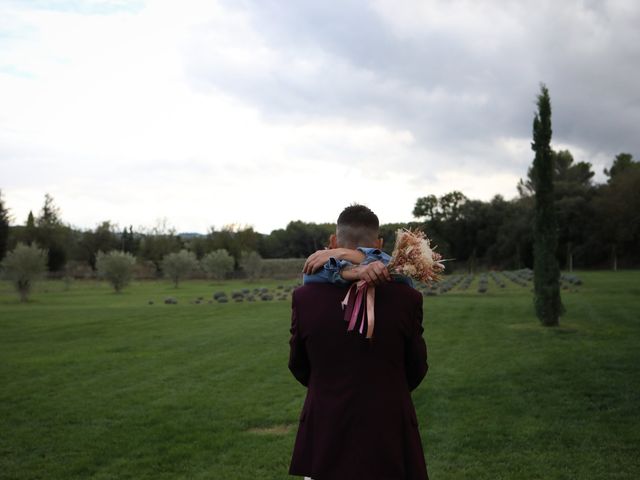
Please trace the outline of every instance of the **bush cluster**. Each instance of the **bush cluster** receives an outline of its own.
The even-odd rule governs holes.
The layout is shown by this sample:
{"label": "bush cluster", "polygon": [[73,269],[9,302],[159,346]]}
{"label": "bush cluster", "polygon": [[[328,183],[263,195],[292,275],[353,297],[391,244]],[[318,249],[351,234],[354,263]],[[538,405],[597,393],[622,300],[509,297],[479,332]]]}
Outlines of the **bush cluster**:
{"label": "bush cluster", "polygon": [[478,293],[486,293],[488,288],[488,279],[487,275],[483,273],[480,276],[478,284]]}
{"label": "bush cluster", "polygon": [[35,244],[27,245],[19,243],[14,250],[8,253],[2,262],[2,273],[4,278],[10,281],[19,294],[21,302],[26,302],[35,282],[45,273],[47,265],[47,251],[39,248]]}
{"label": "bush cluster", "polygon": [[136,262],[135,257],[128,253],[114,250],[108,253],[98,252],[96,260],[96,266],[99,277],[105,279],[113,286],[114,290],[118,293],[126,286],[130,283]]}
{"label": "bush cluster", "polygon": [[233,272],[235,260],[228,252],[226,249],[218,249],[207,254],[202,258],[201,263],[202,268],[205,272],[208,278],[212,279],[221,280],[227,277],[227,275]]}
{"label": "bush cluster", "polygon": [[194,253],[184,249],[179,252],[165,255],[161,263],[163,272],[165,276],[173,281],[175,287],[177,288],[179,284],[179,281],[185,278],[195,270],[198,269],[198,262]]}
{"label": "bush cluster", "polygon": [[262,269],[262,259],[258,253],[254,251],[246,251],[242,253],[240,261],[240,267],[245,273],[249,279],[256,279],[260,277]]}

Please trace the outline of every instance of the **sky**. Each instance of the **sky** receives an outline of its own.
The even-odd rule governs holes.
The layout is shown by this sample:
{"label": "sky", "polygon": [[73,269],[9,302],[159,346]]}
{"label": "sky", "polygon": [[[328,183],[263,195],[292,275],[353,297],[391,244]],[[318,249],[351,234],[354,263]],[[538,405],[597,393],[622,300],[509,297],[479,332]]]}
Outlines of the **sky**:
{"label": "sky", "polygon": [[359,0],[183,0],[0,0],[0,191],[16,225],[24,223],[30,209],[37,215],[46,193],[52,195],[64,221],[78,228],[93,228],[106,219],[117,225],[150,228],[164,224],[183,232],[201,232],[231,224],[250,226],[265,234],[292,221],[333,222],[344,207],[355,202],[368,204],[384,223],[410,221],[417,197],[459,190],[471,199],[489,200],[498,193],[508,199],[517,196],[516,184],[532,162],[531,126],[541,82],[549,87],[553,111],[553,148],[571,150],[576,161],[591,162],[598,182],[616,154],[626,151],[640,157],[640,2],[633,0],[497,1]]}

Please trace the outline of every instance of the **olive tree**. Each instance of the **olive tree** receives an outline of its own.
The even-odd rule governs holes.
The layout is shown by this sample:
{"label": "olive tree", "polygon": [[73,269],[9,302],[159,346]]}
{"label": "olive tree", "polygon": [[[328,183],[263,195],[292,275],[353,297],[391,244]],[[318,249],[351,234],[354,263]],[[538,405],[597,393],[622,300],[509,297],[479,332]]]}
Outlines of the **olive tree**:
{"label": "olive tree", "polygon": [[39,248],[35,244],[31,245],[27,245],[19,243],[14,250],[8,253],[2,263],[2,271],[4,278],[11,282],[19,294],[21,302],[26,302],[34,284],[46,271],[47,259],[47,251]]}
{"label": "olive tree", "polygon": [[103,278],[109,282],[113,287],[116,293],[119,293],[124,287],[128,285],[133,275],[133,272],[136,261],[134,256],[126,252],[114,250],[108,253],[98,252],[96,259],[96,266],[99,277]]}
{"label": "olive tree", "polygon": [[163,273],[166,277],[171,279],[174,283],[175,288],[177,288],[180,280],[188,276],[190,273],[198,268],[198,262],[194,253],[188,251],[184,249],[176,253],[171,253],[164,256],[161,264]]}
{"label": "olive tree", "polygon": [[242,269],[246,274],[249,279],[255,279],[259,277],[261,273],[262,269],[262,258],[257,252],[253,251],[243,252],[239,263]]}
{"label": "olive tree", "polygon": [[214,279],[224,279],[227,274],[233,271],[234,267],[234,258],[230,255],[226,249],[219,249],[209,253],[202,258],[201,263],[203,269],[209,278]]}

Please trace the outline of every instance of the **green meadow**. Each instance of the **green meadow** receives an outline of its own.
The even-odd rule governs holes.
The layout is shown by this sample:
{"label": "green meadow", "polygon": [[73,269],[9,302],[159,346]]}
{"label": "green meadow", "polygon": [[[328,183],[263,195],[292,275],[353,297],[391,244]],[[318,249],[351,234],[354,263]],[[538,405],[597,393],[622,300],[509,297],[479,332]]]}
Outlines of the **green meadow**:
{"label": "green meadow", "polygon": [[[214,292],[291,285],[295,282],[263,281],[258,283],[189,281],[175,289],[165,281],[134,283],[121,294],[114,294],[104,282],[76,281],[67,289],[61,281],[40,282],[27,304],[20,304],[7,282],[0,285],[0,479],[285,479],[305,391],[287,371],[290,306],[289,300],[208,303]],[[430,368],[426,379],[413,394],[431,479],[640,479],[640,271],[577,272],[584,284],[562,291],[567,311],[558,328],[542,328],[532,314],[531,288],[507,282],[501,289],[490,278],[486,294],[477,293],[478,276],[465,291],[457,287],[443,295],[424,297],[424,323]],[[171,295],[179,301],[176,305],[165,305],[162,300]]]}

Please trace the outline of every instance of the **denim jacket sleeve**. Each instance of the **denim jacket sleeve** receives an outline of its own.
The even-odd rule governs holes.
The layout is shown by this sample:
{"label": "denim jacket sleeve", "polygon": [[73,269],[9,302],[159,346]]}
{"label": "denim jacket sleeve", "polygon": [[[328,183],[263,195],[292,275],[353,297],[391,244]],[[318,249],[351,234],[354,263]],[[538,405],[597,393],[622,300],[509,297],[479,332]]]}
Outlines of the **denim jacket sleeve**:
{"label": "denim jacket sleeve", "polygon": [[360,264],[365,265],[371,263],[375,261],[382,261],[386,265],[390,262],[391,256],[377,248],[361,247],[357,247],[357,250],[361,252],[365,255],[365,259]]}
{"label": "denim jacket sleeve", "polygon": [[[346,265],[352,265],[350,261],[336,259],[332,257],[323,267],[315,273],[310,275],[303,275],[303,284],[314,283],[331,283],[341,285],[348,285],[352,283],[342,278],[340,272]],[[360,263],[363,265],[371,263],[375,261],[381,261],[385,266],[391,261],[391,256],[377,248],[363,247],[356,248],[365,255],[365,259]],[[393,274],[392,281],[406,284],[413,287],[413,282],[408,276]]]}
{"label": "denim jacket sleeve", "polygon": [[341,269],[348,265],[352,264],[347,261],[338,259],[331,257],[325,264],[323,267],[313,274],[303,274],[303,284],[316,283],[331,283],[341,285],[349,285],[351,282],[344,280],[340,274]]}
{"label": "denim jacket sleeve", "polygon": [[[371,263],[375,261],[381,261],[384,265],[388,265],[392,257],[388,254],[381,250],[376,248],[359,247],[356,249],[360,251],[366,256],[362,263],[363,265]],[[399,274],[392,274],[392,281],[399,283],[404,283],[412,287],[413,287],[413,282],[411,278],[407,276]]]}

